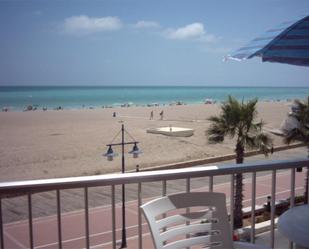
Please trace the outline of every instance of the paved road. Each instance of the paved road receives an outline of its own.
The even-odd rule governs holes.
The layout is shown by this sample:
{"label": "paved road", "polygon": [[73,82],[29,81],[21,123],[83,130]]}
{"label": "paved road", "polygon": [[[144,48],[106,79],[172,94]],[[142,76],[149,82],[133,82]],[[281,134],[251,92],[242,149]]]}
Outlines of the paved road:
{"label": "paved road", "polygon": [[[112,247],[111,218],[111,209],[109,205],[104,207],[94,208],[90,212],[90,240],[92,248],[101,248],[106,249]],[[62,215],[63,242],[64,248],[83,248],[85,245],[84,233],[85,235],[84,210],[79,210],[81,211],[66,213]],[[35,247],[44,249],[51,248],[57,248],[57,229],[56,216],[48,216],[50,217],[39,218],[34,221],[34,239]],[[9,248],[25,248],[29,246],[28,237],[28,225],[27,221],[5,224],[5,245]],[[137,238],[137,201],[131,201],[127,203],[126,213],[127,215],[127,226],[128,248],[136,249],[138,241]],[[257,177],[257,193],[256,202],[258,206],[266,201],[266,196],[270,194],[271,178],[270,174]],[[289,197],[290,192],[289,187],[286,183],[290,181],[290,175],[288,170],[277,174],[276,199],[281,199]],[[143,241],[145,249],[153,249],[147,225],[143,219]],[[251,183],[250,179],[245,179],[244,206],[250,206],[251,202]],[[121,206],[119,203],[116,208],[116,217],[117,239],[121,239]],[[225,193],[229,204],[229,183],[222,183],[214,185],[214,191]],[[303,185],[304,172],[296,175],[296,193],[302,193]],[[207,187],[195,189],[193,191],[207,191]],[[145,203],[147,200],[143,200]]]}
{"label": "paved road", "polygon": [[[91,207],[97,206],[96,208],[92,208],[90,214],[90,223],[91,245],[95,248],[111,248],[111,227],[110,188],[95,188],[90,191],[89,198]],[[71,212],[66,212],[67,207],[75,209],[82,209],[83,205],[82,190],[74,190],[69,191],[62,191],[62,200],[63,212],[62,219],[64,248],[81,248],[85,246],[84,230],[84,211],[82,210]],[[56,216],[52,214],[56,211],[54,193],[35,194],[33,206],[35,216],[46,214],[50,215],[49,217],[37,218],[34,223],[34,241],[36,248],[57,248],[57,233]],[[27,221],[21,221],[5,224],[5,245],[9,248],[25,248],[29,246],[28,237],[28,225]],[[136,185],[131,184],[127,188],[127,193],[128,199],[127,206],[128,248],[137,248],[137,216]],[[24,206],[14,206],[14,200],[4,201],[4,217],[8,222],[8,216],[27,219],[27,212],[26,199],[21,196],[17,202],[24,202]],[[266,196],[270,194],[271,188],[269,173],[259,173],[257,180],[257,196],[256,200],[257,204],[261,204],[265,202]],[[280,199],[289,197],[290,170],[278,172],[277,178],[276,198]],[[298,148],[291,150],[277,153],[271,156],[270,160],[277,159],[289,159],[303,157],[306,153],[306,148]],[[155,183],[143,184],[143,197],[145,202],[147,198],[161,195],[161,182]],[[229,177],[215,177],[215,182],[214,191],[226,193],[229,204]],[[208,178],[198,178],[191,181],[191,189],[197,191],[208,190]],[[185,180],[168,181],[168,194],[185,190]],[[244,206],[250,206],[251,200],[251,180],[248,176],[244,181],[245,185],[244,197]],[[145,221],[143,221],[144,249],[152,249],[150,236]],[[296,191],[299,195],[303,192],[304,172],[296,174]],[[117,219],[117,239],[120,238],[121,217],[120,213],[122,209],[119,202],[116,209]],[[256,156],[246,160],[249,161],[261,160],[261,156]],[[120,202],[120,189],[118,189],[119,193],[115,194]],[[11,206],[13,210],[8,210]]]}
{"label": "paved road", "polygon": [[[21,197],[3,200],[4,223],[7,223],[27,219],[27,199],[26,195]],[[56,213],[56,193],[55,192],[50,192],[35,194],[33,196],[33,217],[42,217],[52,215]],[[82,209],[84,208],[84,189],[74,189],[72,190],[65,190],[61,191],[61,198],[62,212],[69,212]],[[110,187],[96,187],[89,189],[89,206],[94,207],[110,205],[111,201],[111,191]],[[277,152],[267,158],[261,155],[245,158],[246,162],[252,161],[265,160],[289,159],[298,158],[306,156],[307,152],[305,147],[298,148],[279,152]],[[162,192],[162,182],[152,182],[143,184],[143,197],[145,198],[157,196],[160,196]],[[168,193],[172,193],[184,191],[186,187],[186,182],[183,178],[182,180],[175,180],[167,182],[167,187]],[[126,201],[137,200],[137,184],[131,184],[126,186]],[[196,178],[191,180],[191,188],[194,189],[208,186],[208,178]],[[230,181],[230,176],[219,176],[214,178],[214,184],[218,184]],[[116,187],[116,201],[117,203],[121,201],[121,186]],[[234,160],[216,164],[218,166],[230,163],[234,163]],[[269,172],[258,173],[258,175],[270,174]],[[251,174],[245,174],[244,177],[251,177]]]}

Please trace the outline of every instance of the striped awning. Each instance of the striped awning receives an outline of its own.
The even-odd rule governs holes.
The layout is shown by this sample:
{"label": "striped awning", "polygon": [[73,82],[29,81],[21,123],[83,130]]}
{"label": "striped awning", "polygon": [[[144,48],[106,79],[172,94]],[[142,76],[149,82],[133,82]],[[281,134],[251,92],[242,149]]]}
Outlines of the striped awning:
{"label": "striped awning", "polygon": [[300,19],[283,23],[277,27],[268,31],[260,37],[253,40],[247,45],[239,49],[230,55],[226,56],[226,59],[242,60],[251,58],[257,56],[262,57],[262,61],[275,62],[303,66],[309,66],[309,16],[306,16]]}

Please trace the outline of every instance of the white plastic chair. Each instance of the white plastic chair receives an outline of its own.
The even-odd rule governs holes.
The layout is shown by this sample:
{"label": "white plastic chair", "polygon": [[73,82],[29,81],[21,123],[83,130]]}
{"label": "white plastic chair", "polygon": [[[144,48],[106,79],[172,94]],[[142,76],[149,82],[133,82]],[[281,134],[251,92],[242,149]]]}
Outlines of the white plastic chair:
{"label": "white plastic chair", "polygon": [[151,201],[141,206],[147,221],[149,225],[154,243],[156,249],[176,249],[193,247],[196,248],[212,248],[221,249],[246,248],[259,249],[263,247],[247,243],[233,243],[226,209],[226,199],[225,194],[221,193],[205,192],[190,192],[170,195],[157,199]]}

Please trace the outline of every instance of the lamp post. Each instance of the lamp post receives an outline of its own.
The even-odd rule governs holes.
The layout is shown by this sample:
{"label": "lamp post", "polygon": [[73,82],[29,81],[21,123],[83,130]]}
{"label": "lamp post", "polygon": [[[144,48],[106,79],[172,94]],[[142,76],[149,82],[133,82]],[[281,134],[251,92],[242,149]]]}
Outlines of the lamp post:
{"label": "lamp post", "polygon": [[[119,155],[113,151],[112,146],[121,146],[122,150],[122,173],[125,173],[125,156],[124,149],[125,145],[133,144],[133,148],[132,149],[129,153],[133,155],[133,158],[137,158],[140,153],[141,155],[142,151],[138,148],[137,144],[140,142],[135,141],[132,136],[130,136],[134,141],[132,142],[125,142],[124,139],[124,135],[126,131],[124,128],[124,124],[122,124],[121,129],[121,143],[113,143],[107,144],[108,148],[107,152],[102,155],[106,156],[109,161],[112,161],[114,156],[115,156]],[[125,207],[125,186],[126,185],[122,184],[122,240],[120,249],[121,248],[126,248],[127,246],[126,233],[126,228]],[[129,132],[128,135],[130,135]]]}

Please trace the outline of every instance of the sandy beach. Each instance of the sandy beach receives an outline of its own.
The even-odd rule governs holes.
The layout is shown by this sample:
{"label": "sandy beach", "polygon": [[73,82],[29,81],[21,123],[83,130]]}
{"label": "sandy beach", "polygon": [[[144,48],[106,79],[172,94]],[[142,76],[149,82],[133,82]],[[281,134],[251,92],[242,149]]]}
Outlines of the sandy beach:
{"label": "sandy beach", "polygon": [[[219,105],[215,104],[203,105],[190,105],[147,107],[132,107],[84,110],[40,111],[0,113],[0,181],[23,179],[32,179],[101,174],[120,171],[121,163],[121,157],[115,157],[113,162],[108,161],[101,155],[107,151],[106,144],[111,142],[121,128],[121,121],[123,121],[126,129],[136,140],[140,142],[139,146],[143,153],[139,158],[133,159],[131,155],[126,155],[126,170],[133,169],[139,164],[141,168],[171,163],[204,158],[233,153],[234,147],[233,141],[226,140],[223,144],[209,145],[204,132],[209,126],[208,117],[219,112]],[[290,109],[288,102],[259,102],[258,107],[259,116],[266,124],[265,129],[278,128]],[[156,128],[170,125],[194,129],[194,135],[190,137],[171,137],[162,135],[145,133],[147,128]],[[283,144],[282,138],[272,135],[275,146]],[[160,120],[159,112],[164,110],[164,119]],[[154,119],[150,121],[150,113],[153,109]],[[132,141],[130,136],[126,136],[126,141]],[[114,147],[115,151],[120,152],[120,147]],[[127,151],[132,149],[131,146],[126,146]],[[120,141],[120,135],[114,142]],[[113,112],[116,112],[116,117],[113,117]]]}

